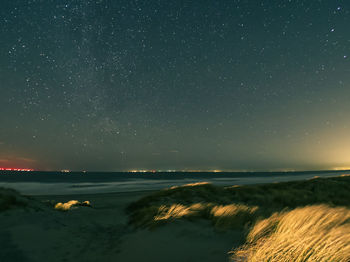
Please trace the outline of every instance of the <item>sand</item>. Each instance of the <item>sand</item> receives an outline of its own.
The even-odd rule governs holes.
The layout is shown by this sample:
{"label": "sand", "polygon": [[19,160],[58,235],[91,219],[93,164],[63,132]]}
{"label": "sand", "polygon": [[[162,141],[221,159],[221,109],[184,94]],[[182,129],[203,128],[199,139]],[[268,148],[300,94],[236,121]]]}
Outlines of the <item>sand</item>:
{"label": "sand", "polygon": [[81,207],[65,212],[55,210],[47,205],[43,205],[38,208],[17,208],[0,212],[0,243],[1,247],[0,254],[0,261],[10,262],[15,261],[21,262],[50,261],[150,261],[228,261],[228,253],[233,246],[238,245],[241,234],[235,231],[225,232],[218,232],[210,225],[209,221],[179,221],[152,230],[146,229],[136,229],[128,225],[128,218],[124,208],[130,203],[149,193],[150,192],[129,192],[127,193],[117,193],[82,195],[42,196],[36,196],[33,201],[53,200],[57,202],[65,202],[70,200],[91,201],[92,207]]}

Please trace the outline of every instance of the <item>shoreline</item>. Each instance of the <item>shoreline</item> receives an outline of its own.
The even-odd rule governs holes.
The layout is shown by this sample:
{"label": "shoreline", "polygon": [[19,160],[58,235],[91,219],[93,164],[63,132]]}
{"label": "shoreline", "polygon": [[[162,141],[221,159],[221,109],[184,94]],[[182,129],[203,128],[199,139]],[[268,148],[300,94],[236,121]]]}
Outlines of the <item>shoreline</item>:
{"label": "shoreline", "polygon": [[140,178],[135,179],[131,177],[130,180],[113,181],[69,181],[70,177],[66,177],[67,181],[51,182],[43,180],[42,182],[34,181],[15,181],[17,180],[3,182],[0,175],[0,187],[12,188],[26,195],[36,196],[49,195],[71,195],[88,194],[111,193],[140,192],[138,191],[155,191],[174,186],[179,186],[184,184],[202,182],[209,182],[215,185],[221,186],[240,185],[249,185],[270,183],[279,182],[285,182],[312,179],[314,176],[321,177],[334,177],[349,173],[346,171],[338,172],[310,173],[295,176],[291,175],[266,176],[266,177],[259,176],[237,177],[192,177],[165,179],[167,178],[155,179],[154,177]]}

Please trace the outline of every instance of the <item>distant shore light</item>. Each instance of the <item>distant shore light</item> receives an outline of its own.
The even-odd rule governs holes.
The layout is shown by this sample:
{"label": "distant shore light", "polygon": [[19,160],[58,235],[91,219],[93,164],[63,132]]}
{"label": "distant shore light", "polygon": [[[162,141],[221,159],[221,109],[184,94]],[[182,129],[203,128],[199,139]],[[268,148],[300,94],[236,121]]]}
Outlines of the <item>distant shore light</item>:
{"label": "distant shore light", "polygon": [[6,168],[0,167],[0,171],[24,171],[26,172],[30,171],[34,171],[34,169],[20,168]]}

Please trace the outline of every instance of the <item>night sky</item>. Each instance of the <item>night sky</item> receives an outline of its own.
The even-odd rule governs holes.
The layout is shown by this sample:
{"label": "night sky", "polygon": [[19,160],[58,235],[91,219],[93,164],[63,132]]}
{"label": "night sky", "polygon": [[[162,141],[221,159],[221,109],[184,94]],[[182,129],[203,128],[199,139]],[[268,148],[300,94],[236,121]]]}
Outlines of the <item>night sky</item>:
{"label": "night sky", "polygon": [[202,1],[68,0],[0,0],[0,167],[25,167],[46,170],[60,169],[114,171],[136,169],[267,170],[301,170],[342,168],[350,165],[350,1],[296,0],[264,1],[242,0]]}

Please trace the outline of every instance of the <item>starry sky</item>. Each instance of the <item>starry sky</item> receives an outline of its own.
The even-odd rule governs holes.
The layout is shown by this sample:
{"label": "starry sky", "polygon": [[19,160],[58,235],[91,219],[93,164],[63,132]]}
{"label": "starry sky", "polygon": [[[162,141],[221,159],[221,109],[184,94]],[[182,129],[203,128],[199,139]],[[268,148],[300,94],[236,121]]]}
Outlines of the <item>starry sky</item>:
{"label": "starry sky", "polygon": [[118,171],[134,169],[221,170],[302,170],[350,167],[350,4],[348,0],[283,0],[277,1],[259,0],[186,1],[170,0],[1,0],[0,16],[0,167],[24,167],[45,170],[62,170]]}

